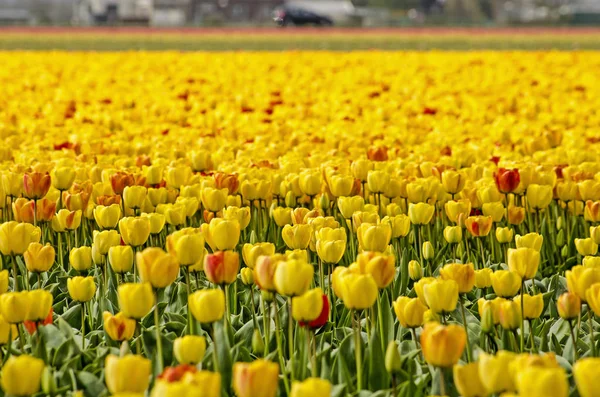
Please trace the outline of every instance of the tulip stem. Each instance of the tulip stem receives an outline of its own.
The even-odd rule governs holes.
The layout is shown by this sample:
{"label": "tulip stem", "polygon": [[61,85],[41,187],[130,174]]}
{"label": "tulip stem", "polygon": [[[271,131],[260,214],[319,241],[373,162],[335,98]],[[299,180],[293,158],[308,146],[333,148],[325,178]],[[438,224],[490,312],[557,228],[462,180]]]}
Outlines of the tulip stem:
{"label": "tulip stem", "polygon": [[283,347],[281,337],[282,328],[281,330],[279,315],[277,306],[276,299],[273,299],[272,305],[274,310],[275,328],[275,333],[278,352],[279,359],[283,377],[285,389],[286,389],[286,395],[290,395],[290,387],[287,376],[283,373],[285,366]]}
{"label": "tulip stem", "polygon": [[481,267],[478,269],[482,269],[485,268],[485,255],[484,251],[483,242],[482,241],[483,237],[478,237],[477,239],[481,254]]}
{"label": "tulip stem", "polygon": [[440,394],[443,396],[447,395],[446,394],[446,383],[445,379],[444,368],[440,367],[439,366],[440,380]]}
{"label": "tulip stem", "polygon": [[[360,323],[360,314],[356,313],[353,309],[351,313],[352,318],[355,337],[355,356],[357,376],[357,390],[359,393],[362,388],[362,349]],[[358,319],[355,319],[355,314],[357,314]]]}
{"label": "tulip stem", "polygon": [[17,326],[18,332],[21,348],[22,353],[25,354],[25,339],[23,331],[23,324],[18,324]]}
{"label": "tulip stem", "polygon": [[294,326],[292,312],[292,299],[290,296],[288,299],[288,350],[289,354],[290,372],[291,380],[293,383],[295,379],[294,368],[294,361],[293,357],[294,351]]}
{"label": "tulip stem", "polygon": [[384,332],[383,315],[381,301],[381,296],[379,293],[377,296],[377,308],[378,312],[377,321],[379,326],[379,330],[381,342],[382,352],[386,352],[386,345],[384,339]]}
{"label": "tulip stem", "polygon": [[316,338],[314,333],[311,329],[307,327],[306,329],[308,354],[310,355],[311,359],[311,374],[314,378],[318,377],[317,368],[316,344]]}
{"label": "tulip stem", "polygon": [[230,297],[230,293],[229,291],[230,285],[226,284],[223,284],[222,288],[224,289],[225,297],[225,306],[226,312],[224,318],[224,327],[226,332],[225,333],[228,337],[229,333],[229,324],[231,307]]}
{"label": "tulip stem", "polygon": [[261,299],[262,310],[263,318],[262,316],[263,324],[263,332],[265,341],[264,344],[264,348],[263,357],[265,358],[269,355],[270,332],[270,317],[267,309],[268,305],[266,305],[264,300],[261,295],[260,299]]}
{"label": "tulip stem", "polygon": [[17,267],[16,256],[15,255],[11,255],[11,260],[13,272],[14,281],[14,285],[13,287],[15,292],[19,292],[18,273]]}
{"label": "tulip stem", "polygon": [[[81,338],[82,336],[81,348],[82,352],[85,351],[85,310],[86,312],[85,302],[81,302],[81,310],[82,314],[81,327]],[[39,274],[38,272],[38,276],[39,278]]]}
{"label": "tulip stem", "polygon": [[597,353],[596,352],[596,348],[594,335],[593,324],[593,313],[591,309],[588,304],[589,311],[588,312],[588,319],[590,330],[590,341],[592,353],[592,357],[596,357]]}
{"label": "tulip stem", "polygon": [[157,352],[158,374],[162,373],[164,365],[163,358],[163,353],[160,326],[159,310],[158,303],[158,293],[156,290],[155,293],[156,303],[154,309],[154,320],[156,329],[157,347]]}
{"label": "tulip stem", "polygon": [[58,250],[59,262],[62,269],[66,270],[65,271],[65,272],[69,269],[66,269],[64,263],[64,259],[62,243],[62,233],[58,232],[57,235],[58,242],[57,240]]}
{"label": "tulip stem", "polygon": [[465,312],[464,301],[464,294],[460,294],[460,299],[459,299],[463,321],[463,323],[466,335],[467,358],[467,362],[470,363],[472,359],[472,355],[470,343],[469,339],[469,335],[466,316]]}
{"label": "tulip stem", "polygon": [[218,373],[219,369],[218,348],[216,337],[217,332],[216,331],[216,322],[214,322],[212,326],[212,331],[211,335],[213,346],[213,371]]}
{"label": "tulip stem", "polygon": [[573,352],[574,356],[573,363],[575,363],[578,359],[578,354],[576,340],[574,331],[573,326],[572,320],[569,320],[568,322],[571,336],[573,344]]}
{"label": "tulip stem", "polygon": [[185,266],[183,270],[185,278],[186,284],[186,289],[188,301],[187,309],[188,325],[188,334],[190,335],[194,335],[195,333],[195,323],[193,319],[190,311],[189,298],[191,294],[190,288],[190,284],[189,267]]}
{"label": "tulip stem", "polygon": [[521,312],[520,319],[521,323],[520,338],[520,352],[524,352],[525,347],[524,336],[525,332],[524,323],[524,292],[525,284],[523,280],[521,284],[520,299],[520,308]]}
{"label": "tulip stem", "polygon": [[[419,350],[419,344],[418,339],[415,328],[410,328],[411,332],[415,346],[415,350]],[[423,363],[424,359],[423,355],[421,350],[419,353],[419,362]]]}
{"label": "tulip stem", "polygon": [[530,319],[528,320],[530,333],[529,334],[530,340],[531,352],[532,354],[537,353],[536,351],[535,344],[533,328],[534,322],[536,320],[532,319]]}

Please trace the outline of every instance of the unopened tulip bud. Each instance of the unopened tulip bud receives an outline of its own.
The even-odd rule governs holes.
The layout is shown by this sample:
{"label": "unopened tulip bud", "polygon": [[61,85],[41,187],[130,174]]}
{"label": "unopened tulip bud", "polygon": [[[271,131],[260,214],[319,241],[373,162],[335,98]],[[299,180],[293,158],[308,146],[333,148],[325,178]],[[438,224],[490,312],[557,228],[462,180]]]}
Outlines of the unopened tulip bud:
{"label": "unopened tulip bud", "polygon": [[408,235],[408,241],[410,245],[413,245],[415,240],[415,236],[413,232],[411,231]]}
{"label": "unopened tulip bud", "polygon": [[458,244],[457,247],[456,252],[456,256],[459,258],[463,257],[464,253],[464,246],[462,244]]}
{"label": "unopened tulip bud", "polygon": [[563,247],[565,243],[565,236],[564,229],[560,229],[556,237],[556,245],[559,247]]}
{"label": "unopened tulip bud", "polygon": [[294,208],[296,205],[296,197],[295,197],[293,192],[292,191],[288,191],[285,197],[285,205],[290,208]]}
{"label": "unopened tulip bud", "polygon": [[409,276],[411,280],[416,281],[422,278],[423,274],[422,266],[421,266],[419,262],[415,260],[411,260],[408,264],[408,268]]}
{"label": "unopened tulip bud", "polygon": [[253,279],[253,272],[251,268],[246,267],[240,270],[241,279],[244,285],[249,285],[253,284],[254,280]]}
{"label": "unopened tulip bud", "polygon": [[494,328],[493,307],[491,302],[487,302],[484,306],[481,321],[481,328],[484,333],[489,333],[493,332]]}
{"label": "unopened tulip bud", "polygon": [[262,291],[261,289],[261,295],[264,301],[269,302],[271,302],[274,298],[274,296],[272,292],[268,291],[263,289]]}
{"label": "unopened tulip bud", "polygon": [[249,243],[254,245],[255,244],[257,243],[258,239],[256,234],[254,230],[252,230],[250,234],[250,236]]}
{"label": "unopened tulip bud", "polygon": [[578,317],[580,313],[581,309],[581,301],[579,297],[575,294],[570,292],[566,292],[559,297],[557,301],[557,307],[558,313],[561,318],[568,320]]}
{"label": "unopened tulip bud", "polygon": [[556,221],[556,226],[557,230],[563,230],[564,222],[564,221],[562,217],[563,216],[559,216]]}
{"label": "unopened tulip bud", "polygon": [[512,229],[508,227],[498,227],[496,230],[495,234],[496,238],[499,243],[508,243],[512,241],[514,233]]}
{"label": "unopened tulip bud", "polygon": [[434,249],[432,244],[428,241],[427,241],[423,243],[422,249],[422,253],[423,257],[425,260],[429,260],[433,259],[434,255]]}
{"label": "unopened tulip bud", "polygon": [[445,239],[448,243],[459,243],[462,239],[462,228],[459,226],[448,226],[443,230],[443,235]]}
{"label": "unopened tulip bud", "polygon": [[320,197],[319,201],[319,205],[320,207],[323,211],[327,211],[330,207],[330,200],[328,195],[326,194],[322,194]]}
{"label": "unopened tulip bud", "polygon": [[262,336],[259,330],[255,329],[253,333],[252,340],[252,350],[255,355],[261,355],[264,351],[264,341]]}
{"label": "unopened tulip bud", "polygon": [[57,387],[56,382],[52,368],[51,366],[46,366],[42,373],[41,381],[42,389],[45,395],[54,396],[56,392]]}
{"label": "unopened tulip bud", "polygon": [[387,348],[385,356],[385,367],[388,373],[393,374],[400,372],[402,368],[401,357],[398,349],[398,345],[396,341],[390,341]]}
{"label": "unopened tulip bud", "polygon": [[564,245],[561,250],[561,255],[563,258],[567,258],[568,256],[568,251],[569,253],[568,246],[569,245]]}

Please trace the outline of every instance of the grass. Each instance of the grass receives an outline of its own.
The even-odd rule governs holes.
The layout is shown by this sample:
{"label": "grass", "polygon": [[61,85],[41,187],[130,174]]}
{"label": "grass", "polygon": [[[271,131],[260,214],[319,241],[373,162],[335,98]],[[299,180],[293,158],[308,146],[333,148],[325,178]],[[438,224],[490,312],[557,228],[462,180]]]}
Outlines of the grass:
{"label": "grass", "polygon": [[600,33],[562,35],[558,33],[529,35],[525,34],[488,34],[482,35],[461,33],[457,34],[421,34],[417,35],[388,33],[372,34],[349,33],[345,34],[257,34],[236,32],[231,34],[148,34],[121,34],[113,35],[104,33],[66,34],[0,33],[0,50],[20,50],[119,51],[137,50],[154,51],[174,50],[187,51],[230,51],[235,50],[262,51],[303,50],[328,50],[339,51],[376,49],[383,50],[517,50],[600,50]]}

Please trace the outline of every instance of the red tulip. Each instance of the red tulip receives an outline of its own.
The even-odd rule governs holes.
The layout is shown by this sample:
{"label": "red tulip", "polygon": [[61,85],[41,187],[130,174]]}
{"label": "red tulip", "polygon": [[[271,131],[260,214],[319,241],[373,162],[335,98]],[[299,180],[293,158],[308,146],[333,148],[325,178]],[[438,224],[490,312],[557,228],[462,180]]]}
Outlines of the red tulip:
{"label": "red tulip", "polygon": [[495,178],[496,184],[498,188],[501,193],[511,193],[515,191],[518,187],[520,182],[520,175],[518,169],[508,169],[500,168],[495,174]]}

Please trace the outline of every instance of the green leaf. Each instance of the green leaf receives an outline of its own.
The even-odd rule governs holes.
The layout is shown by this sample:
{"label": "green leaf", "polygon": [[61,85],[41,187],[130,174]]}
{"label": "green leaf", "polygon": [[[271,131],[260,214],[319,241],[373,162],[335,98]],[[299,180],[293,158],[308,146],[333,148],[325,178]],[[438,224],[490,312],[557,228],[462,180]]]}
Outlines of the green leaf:
{"label": "green leaf", "polygon": [[93,397],[99,396],[105,392],[106,388],[103,382],[96,376],[88,372],[81,371],[77,373],[77,379],[82,386],[86,396]]}
{"label": "green leaf", "polygon": [[379,390],[388,388],[390,384],[390,378],[385,368],[385,352],[382,351],[381,340],[378,332],[372,332],[370,341],[369,342],[369,346],[366,350],[366,361],[368,364],[368,373],[364,380],[366,380],[370,390]]}

